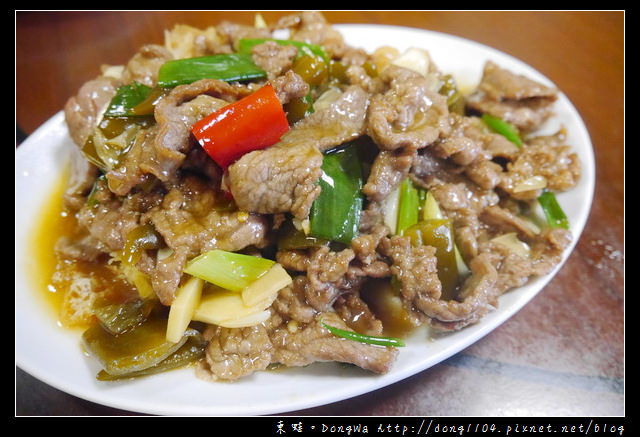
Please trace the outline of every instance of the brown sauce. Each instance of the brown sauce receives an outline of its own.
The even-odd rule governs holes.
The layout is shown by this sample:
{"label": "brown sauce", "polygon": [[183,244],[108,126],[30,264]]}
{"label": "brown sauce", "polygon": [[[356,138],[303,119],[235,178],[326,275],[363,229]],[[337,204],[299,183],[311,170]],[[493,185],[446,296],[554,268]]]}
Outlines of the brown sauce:
{"label": "brown sauce", "polygon": [[63,210],[63,195],[68,177],[68,171],[65,171],[51,190],[46,203],[42,208],[39,218],[31,234],[30,252],[34,257],[34,271],[30,272],[30,278],[34,283],[38,298],[44,302],[47,309],[57,321],[62,302],[63,291],[56,288],[51,281],[58,263],[54,250],[55,243],[62,235],[71,235],[77,223],[74,217]]}
{"label": "brown sauce", "polygon": [[87,328],[91,323],[70,324],[64,319],[62,311],[65,301],[65,295],[68,291],[74,276],[90,277],[94,281],[95,289],[99,294],[101,304],[123,302],[138,296],[137,290],[127,281],[112,270],[106,262],[86,262],[61,260],[56,256],[55,249],[56,242],[62,237],[72,237],[78,232],[78,223],[75,215],[64,208],[63,197],[68,179],[68,172],[64,172],[47,197],[48,201],[43,206],[38,220],[32,233],[31,252],[34,256],[34,271],[30,272],[31,279],[34,283],[38,299],[43,301],[47,310],[56,320],[59,326],[74,328]]}

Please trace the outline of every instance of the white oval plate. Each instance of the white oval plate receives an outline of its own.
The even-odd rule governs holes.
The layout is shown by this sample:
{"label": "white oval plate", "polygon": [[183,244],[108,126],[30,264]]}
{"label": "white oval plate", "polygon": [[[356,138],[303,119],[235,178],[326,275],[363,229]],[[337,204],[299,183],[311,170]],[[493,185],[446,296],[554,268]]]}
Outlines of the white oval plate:
{"label": "white oval plate", "polygon": [[[480,322],[459,332],[430,340],[425,331],[418,331],[408,340],[391,372],[384,375],[374,375],[355,368],[334,363],[318,363],[307,367],[257,373],[234,383],[210,383],[196,378],[193,369],[185,369],[125,382],[101,382],[96,380],[97,364],[82,352],[79,342],[79,333],[59,328],[42,301],[28,277],[31,263],[28,238],[46,197],[59,178],[67,162],[67,151],[72,145],[61,111],[38,129],[16,150],[15,323],[16,365],[40,380],[60,390],[84,399],[118,409],[157,415],[189,415],[250,416],[282,413],[308,408],[354,397],[394,383],[429,368],[467,347],[493,330],[521,308],[545,286],[557,270],[501,297],[499,307]],[[372,51],[379,46],[390,45],[402,50],[411,46],[426,48],[441,70],[453,74],[459,84],[474,85],[479,81],[485,60],[492,60],[504,67],[551,85],[551,81],[529,66],[510,56],[483,45],[448,35],[410,28],[363,25],[336,25],[350,44]],[[595,181],[595,166],[591,142],[581,117],[566,97],[561,93],[555,107],[557,115],[547,126],[550,133],[563,124],[568,130],[568,140],[580,157],[584,177],[575,189],[558,197],[570,221],[575,245],[588,218]]]}

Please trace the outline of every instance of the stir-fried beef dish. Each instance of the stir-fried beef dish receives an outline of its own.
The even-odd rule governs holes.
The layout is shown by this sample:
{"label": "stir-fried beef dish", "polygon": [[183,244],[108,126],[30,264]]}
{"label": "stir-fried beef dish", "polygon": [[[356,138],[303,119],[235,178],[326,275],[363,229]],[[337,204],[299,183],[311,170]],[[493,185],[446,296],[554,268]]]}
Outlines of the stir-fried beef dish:
{"label": "stir-fried beef dish", "polygon": [[64,295],[60,318],[64,325],[84,327],[83,347],[101,363],[100,381],[147,375],[195,363],[196,375],[211,381],[233,380],[277,366],[304,366],[317,361],[348,363],[375,373],[389,372],[404,345],[403,334],[421,326],[439,333],[460,330],[479,321],[499,305],[499,296],[555,269],[573,238],[555,193],[573,188],[580,179],[580,160],[565,141],[566,133],[536,134],[552,114],[558,91],[487,60],[480,82],[464,93],[449,72],[441,71],[425,46],[401,50],[385,46],[370,52],[349,45],[321,13],[307,11],[286,16],[275,23],[247,25],[224,22],[202,30],[182,24],[166,30],[164,44],[143,46],[124,66],[103,65],[99,75],[85,83],[65,106],[66,121],[73,143],[63,209],[78,222],[72,232],[60,238],[55,248],[58,264],[52,282]]}

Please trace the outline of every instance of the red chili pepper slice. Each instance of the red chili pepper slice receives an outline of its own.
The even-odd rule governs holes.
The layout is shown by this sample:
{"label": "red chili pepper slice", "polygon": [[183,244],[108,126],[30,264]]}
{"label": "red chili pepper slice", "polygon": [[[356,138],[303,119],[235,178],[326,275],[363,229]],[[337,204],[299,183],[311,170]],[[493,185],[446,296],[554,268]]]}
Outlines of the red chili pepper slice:
{"label": "red chili pepper slice", "polygon": [[205,151],[221,168],[225,169],[243,155],[249,152],[266,148],[278,142],[283,134],[289,130],[289,126],[285,112],[272,86],[268,84],[262,87],[252,94],[226,106],[195,123],[192,127],[193,134]]}

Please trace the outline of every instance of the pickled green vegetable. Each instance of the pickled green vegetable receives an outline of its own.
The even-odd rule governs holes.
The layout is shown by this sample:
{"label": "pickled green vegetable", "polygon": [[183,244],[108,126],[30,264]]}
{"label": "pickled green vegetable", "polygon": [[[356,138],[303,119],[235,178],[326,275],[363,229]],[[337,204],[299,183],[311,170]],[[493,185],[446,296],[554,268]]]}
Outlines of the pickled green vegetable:
{"label": "pickled green vegetable", "polygon": [[310,93],[303,97],[293,99],[284,105],[284,109],[287,115],[287,120],[289,123],[291,125],[300,120],[306,117],[314,112],[313,101],[311,93]]}
{"label": "pickled green vegetable", "polygon": [[335,81],[342,84],[346,84],[349,80],[347,74],[346,75],[347,66],[343,63],[336,60],[331,60],[329,64],[329,74],[330,80]]}
{"label": "pickled green vegetable", "polygon": [[186,334],[181,341],[176,343],[167,341],[166,336],[167,322],[166,318],[154,317],[119,335],[114,335],[103,328],[101,324],[97,324],[87,329],[82,336],[82,342],[87,352],[98,360],[105,371],[110,375],[123,375],[141,371],[157,365],[178,350],[188,340]]}
{"label": "pickled green vegetable", "polygon": [[318,86],[325,82],[329,76],[329,68],[326,62],[322,58],[315,56],[305,55],[298,58],[294,63],[292,67],[292,70],[311,86]]}
{"label": "pickled green vegetable", "polygon": [[441,298],[445,300],[449,300],[455,297],[455,293],[459,282],[459,275],[456,258],[454,237],[452,224],[450,219],[432,219],[419,222],[405,230],[404,235],[409,237],[413,245],[426,245],[433,246],[436,250],[438,276],[442,285],[442,293]]}
{"label": "pickled green vegetable", "polygon": [[157,249],[161,247],[161,237],[155,230],[152,224],[149,223],[135,227],[127,234],[125,244],[121,254],[121,261],[129,265],[134,266],[137,264],[144,250]]}
{"label": "pickled green vegetable", "polygon": [[175,352],[165,359],[155,365],[138,371],[117,375],[113,375],[103,370],[98,373],[97,379],[103,381],[110,381],[128,378],[132,378],[150,375],[164,372],[191,364],[204,356],[205,350],[207,343],[199,332],[193,329],[189,329],[185,334],[187,338],[186,342]]}
{"label": "pickled green vegetable", "polygon": [[378,76],[378,72],[376,64],[369,61],[365,61],[362,65],[362,66],[367,74],[369,76],[374,78]]}
{"label": "pickled green vegetable", "polygon": [[311,86],[316,86],[325,82],[329,76],[329,66],[330,58],[322,46],[299,41],[282,39],[264,38],[252,38],[247,39],[240,39],[238,42],[238,53],[245,55],[250,56],[253,48],[257,45],[270,41],[285,46],[295,46],[298,51],[293,63],[292,70]]}
{"label": "pickled green vegetable", "polygon": [[136,299],[128,302],[109,304],[94,308],[94,313],[102,327],[114,335],[121,334],[136,327],[145,321],[151,313],[156,303],[151,300]]}
{"label": "pickled green vegetable", "polygon": [[103,171],[109,171],[118,166],[121,160],[131,148],[140,129],[151,126],[154,122],[153,117],[112,118],[106,116],[88,138],[81,149],[85,157],[93,164]]}
{"label": "pickled green vegetable", "polygon": [[305,234],[302,230],[297,229],[289,220],[287,223],[283,224],[279,232],[278,245],[278,250],[299,250],[324,246],[330,243],[328,240]]}
{"label": "pickled green vegetable", "polygon": [[[328,80],[335,84],[349,84],[350,82],[347,72],[349,65],[337,60],[331,59],[328,64]],[[375,64],[369,61],[365,61],[361,66],[366,74],[370,77],[374,78],[378,76],[377,68]]]}
{"label": "pickled green vegetable", "polygon": [[439,93],[443,95],[447,98],[447,102],[449,110],[450,111],[464,116],[466,104],[465,99],[463,95],[459,90],[456,83],[454,78],[450,75],[446,75],[444,78],[444,82],[439,91]]}

